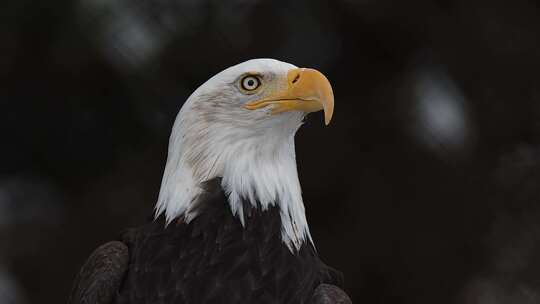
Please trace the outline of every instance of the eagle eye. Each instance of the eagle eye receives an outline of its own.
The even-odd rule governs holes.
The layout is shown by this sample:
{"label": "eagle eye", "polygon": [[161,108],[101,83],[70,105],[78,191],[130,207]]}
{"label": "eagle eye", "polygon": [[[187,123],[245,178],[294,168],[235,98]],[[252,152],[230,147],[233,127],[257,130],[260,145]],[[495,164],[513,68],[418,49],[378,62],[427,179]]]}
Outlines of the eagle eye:
{"label": "eagle eye", "polygon": [[256,76],[252,75],[248,75],[244,77],[243,77],[240,82],[241,86],[242,89],[248,92],[254,91],[255,90],[259,87],[261,83],[260,79]]}

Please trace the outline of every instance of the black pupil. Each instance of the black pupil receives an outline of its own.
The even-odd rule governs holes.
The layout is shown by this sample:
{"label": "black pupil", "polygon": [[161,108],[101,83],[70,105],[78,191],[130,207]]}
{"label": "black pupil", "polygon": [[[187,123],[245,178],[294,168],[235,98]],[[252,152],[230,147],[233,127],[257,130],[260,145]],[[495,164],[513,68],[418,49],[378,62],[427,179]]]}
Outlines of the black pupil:
{"label": "black pupil", "polygon": [[248,87],[252,87],[255,83],[253,79],[249,79],[247,83]]}

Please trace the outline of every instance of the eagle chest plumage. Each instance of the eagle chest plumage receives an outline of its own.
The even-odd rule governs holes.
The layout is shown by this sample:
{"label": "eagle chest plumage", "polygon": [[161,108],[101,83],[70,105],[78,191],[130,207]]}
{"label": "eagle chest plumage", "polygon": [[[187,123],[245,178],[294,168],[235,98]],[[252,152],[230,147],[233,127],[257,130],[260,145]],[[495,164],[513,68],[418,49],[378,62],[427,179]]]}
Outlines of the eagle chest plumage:
{"label": "eagle chest plumage", "polygon": [[281,221],[279,208],[275,207],[263,211],[246,203],[244,209],[246,215],[245,226],[232,214],[223,191],[219,188],[199,201],[200,215],[187,224],[180,220],[165,227],[163,219],[156,220],[144,226],[126,233],[124,241],[129,246],[130,260],[128,270],[116,302],[120,304],[133,303],[307,303],[312,296],[315,288],[322,283],[341,285],[341,275],[324,264],[318,257],[313,247],[309,242],[305,242],[297,253],[292,253],[281,239]]}

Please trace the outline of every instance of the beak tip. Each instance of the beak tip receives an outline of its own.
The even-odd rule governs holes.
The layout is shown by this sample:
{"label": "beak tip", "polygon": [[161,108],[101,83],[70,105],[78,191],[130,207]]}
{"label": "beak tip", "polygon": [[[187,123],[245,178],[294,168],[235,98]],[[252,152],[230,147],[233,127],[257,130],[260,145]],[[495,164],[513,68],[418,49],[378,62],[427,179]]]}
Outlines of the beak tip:
{"label": "beak tip", "polygon": [[333,113],[333,108],[329,111],[328,109],[324,109],[324,118],[325,124],[327,127],[330,123],[332,119]]}
{"label": "beak tip", "polygon": [[331,120],[331,118],[325,117],[324,124],[325,122],[325,126],[328,126],[330,124]]}

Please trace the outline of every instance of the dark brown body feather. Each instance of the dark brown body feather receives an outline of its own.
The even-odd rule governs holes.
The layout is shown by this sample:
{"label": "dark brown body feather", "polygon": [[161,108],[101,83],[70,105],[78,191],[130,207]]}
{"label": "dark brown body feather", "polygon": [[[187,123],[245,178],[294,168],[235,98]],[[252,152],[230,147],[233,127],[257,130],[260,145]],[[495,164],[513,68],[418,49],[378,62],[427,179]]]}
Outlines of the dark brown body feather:
{"label": "dark brown body feather", "polygon": [[[129,247],[129,265],[114,303],[122,304],[157,303],[185,303],[189,304],[222,303],[310,303],[315,290],[320,284],[325,283],[342,286],[342,275],[325,265],[318,257],[310,242],[304,243],[298,252],[292,253],[281,240],[281,220],[278,206],[265,210],[244,205],[245,228],[231,212],[224,194],[219,186],[210,188],[210,193],[198,201],[199,216],[187,224],[180,220],[165,227],[164,219],[159,219],[139,228],[131,230],[124,235],[123,242]],[[326,301],[316,303],[335,303]]]}

